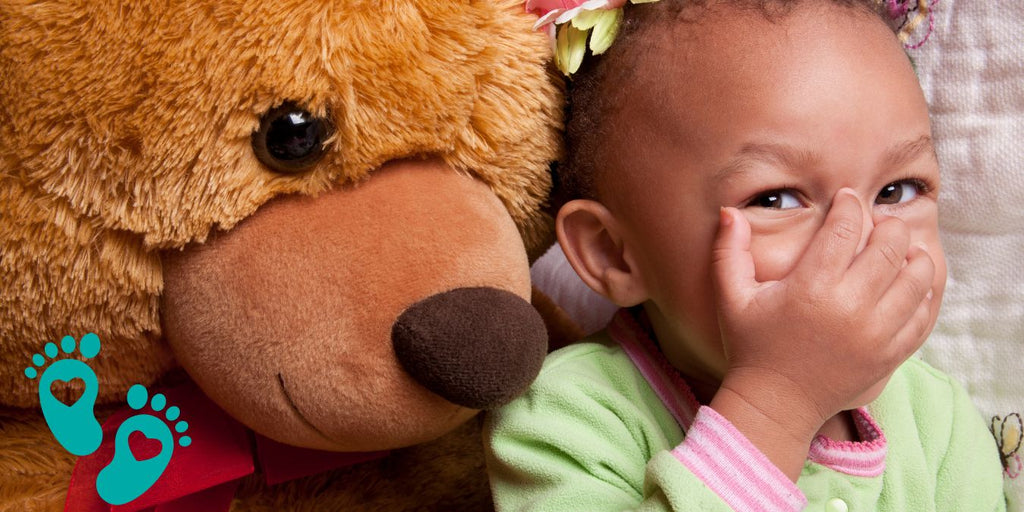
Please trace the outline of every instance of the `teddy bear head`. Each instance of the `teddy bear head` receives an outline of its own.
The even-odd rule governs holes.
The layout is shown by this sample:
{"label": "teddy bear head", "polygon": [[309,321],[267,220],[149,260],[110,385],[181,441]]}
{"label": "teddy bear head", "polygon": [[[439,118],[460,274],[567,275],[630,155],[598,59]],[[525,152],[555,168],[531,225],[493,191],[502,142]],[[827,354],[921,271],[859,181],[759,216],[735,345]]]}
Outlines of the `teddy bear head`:
{"label": "teddy bear head", "polygon": [[[440,436],[476,412],[515,396],[537,373],[547,342],[541,321],[530,305],[528,262],[551,241],[551,219],[542,209],[551,184],[547,165],[558,157],[559,93],[545,65],[550,49],[519,1],[461,2],[426,0],[255,3],[238,0],[196,0],[185,2],[0,2],[0,387],[0,403],[17,407],[34,407],[42,390],[22,372],[44,343],[94,331],[102,341],[102,351],[88,363],[98,376],[100,403],[121,402],[132,383],[148,384],[180,365],[213,400],[244,424],[276,440],[299,446],[336,450],[376,450],[413,444]],[[49,392],[66,402],[82,391],[82,382],[56,382]]]}

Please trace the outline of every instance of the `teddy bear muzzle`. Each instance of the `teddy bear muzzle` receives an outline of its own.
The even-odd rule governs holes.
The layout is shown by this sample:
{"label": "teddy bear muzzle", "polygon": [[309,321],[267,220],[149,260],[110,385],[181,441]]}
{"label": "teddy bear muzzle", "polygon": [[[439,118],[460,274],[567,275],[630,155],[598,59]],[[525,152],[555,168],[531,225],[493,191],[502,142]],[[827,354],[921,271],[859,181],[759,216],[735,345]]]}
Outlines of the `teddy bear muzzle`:
{"label": "teddy bear muzzle", "polygon": [[529,302],[531,295],[528,260],[522,239],[505,206],[486,184],[437,160],[390,161],[361,183],[339,186],[316,196],[289,195],[275,198],[230,231],[214,233],[205,243],[163,253],[164,292],[161,298],[164,335],[182,366],[205,393],[232,416],[266,437],[297,446],[342,451],[374,451],[421,443],[444,435],[479,411],[512,399],[538,374],[548,343],[542,318]]}
{"label": "teddy bear muzzle", "polygon": [[489,287],[473,287],[456,289],[431,296],[411,306],[399,317],[392,329],[392,339],[396,356],[405,369],[426,388],[453,403],[474,409],[489,409],[505,404],[520,393],[538,375],[545,353],[547,334],[544,324],[531,305],[513,293]]}

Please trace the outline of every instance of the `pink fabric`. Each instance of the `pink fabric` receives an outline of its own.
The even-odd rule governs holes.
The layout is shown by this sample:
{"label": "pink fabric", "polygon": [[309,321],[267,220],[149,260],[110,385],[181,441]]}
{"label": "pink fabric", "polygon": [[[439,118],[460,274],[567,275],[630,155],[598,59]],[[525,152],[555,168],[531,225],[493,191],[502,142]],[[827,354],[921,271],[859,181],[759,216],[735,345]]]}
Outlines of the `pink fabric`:
{"label": "pink fabric", "polygon": [[813,441],[810,447],[808,457],[811,461],[853,476],[874,477],[880,476],[884,472],[887,442],[881,429],[870,415],[866,408],[859,408],[851,412],[861,441],[838,441],[819,435]]}
{"label": "pink fabric", "polygon": [[688,429],[692,423],[699,405],[690,388],[682,377],[668,362],[634,317],[624,308],[616,313],[608,327],[609,335],[618,342],[684,431]]}
{"label": "pink fabric", "polygon": [[743,511],[754,510],[768,512],[799,511],[808,503],[800,489],[724,418],[709,407],[703,406],[699,411],[683,442],[671,452],[677,459],[734,509]]}

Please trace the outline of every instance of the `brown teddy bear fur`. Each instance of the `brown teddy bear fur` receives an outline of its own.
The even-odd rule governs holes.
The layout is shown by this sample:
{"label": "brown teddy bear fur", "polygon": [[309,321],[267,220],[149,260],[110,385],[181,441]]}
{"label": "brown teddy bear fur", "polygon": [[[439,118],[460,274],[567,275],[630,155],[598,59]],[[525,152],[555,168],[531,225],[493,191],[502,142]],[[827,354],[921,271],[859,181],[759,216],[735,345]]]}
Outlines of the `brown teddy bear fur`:
{"label": "brown teddy bear fur", "polygon": [[[0,510],[60,510],[75,459],[55,442],[40,414],[36,382],[22,372],[44,343],[95,331],[103,341],[102,353],[88,363],[100,379],[97,417],[101,420],[122,405],[129,385],[156,383],[203,343],[203,333],[185,320],[168,325],[165,308],[196,300],[199,283],[170,298],[168,265],[222,264],[207,240],[242,240],[236,229],[297,196],[317,198],[349,190],[366,190],[383,168],[408,167],[469,178],[484,186],[469,194],[481,217],[423,214],[419,221],[389,227],[411,239],[429,240],[406,250],[446,255],[407,267],[375,267],[372,256],[358,259],[366,276],[408,272],[418,295],[398,285],[359,295],[356,310],[383,312],[370,323],[376,329],[419,297],[457,286],[491,286],[529,299],[527,257],[534,258],[551,242],[551,218],[542,210],[551,185],[547,166],[559,156],[560,92],[547,67],[550,45],[520,1],[465,2],[432,0],[304,2],[190,1],[186,2],[0,0]],[[398,450],[387,458],[268,488],[255,476],[247,479],[236,496],[233,510],[475,510],[489,507],[477,418],[456,426],[474,413],[430,394],[400,372],[390,350],[368,350],[378,339],[359,340],[346,354],[368,368],[381,368],[390,394],[342,398],[385,403],[398,400],[421,419],[401,439],[427,442]],[[254,157],[250,139],[264,113],[288,100],[296,103],[335,127],[323,159],[310,171],[292,175],[270,171]],[[374,216],[388,214],[368,207],[359,212],[332,211],[349,232]],[[53,386],[53,395],[69,404],[82,393],[81,381]],[[203,388],[217,388],[217,369],[186,367]],[[386,425],[393,419],[368,406],[355,421]],[[235,354],[229,374],[245,374],[254,355]],[[314,236],[316,254],[327,254],[338,239]],[[364,446],[398,448],[410,443],[396,441],[370,440]],[[307,222],[298,214],[282,230],[307,230]],[[338,450],[361,446],[335,437],[325,444]],[[270,285],[255,281],[237,297],[248,297]],[[311,445],[287,432],[272,435],[280,441]],[[507,224],[518,237],[485,236]],[[510,277],[495,276],[487,268],[517,268]],[[371,244],[380,237],[370,232],[355,242]],[[324,340],[326,328],[311,330],[310,339]],[[312,394],[306,404],[339,398]],[[356,375],[343,374],[330,377],[359,383]],[[316,350],[306,339],[296,351]],[[478,249],[464,258],[462,243]],[[439,228],[459,236],[434,236]],[[181,333],[174,344],[168,331]]]}
{"label": "brown teddy bear fur", "polygon": [[[520,2],[471,3],[430,1],[352,2],[186,2],[162,6],[148,2],[38,2],[0,1],[0,64],[4,75],[0,82],[1,242],[3,246],[0,375],[5,403],[25,407],[37,402],[20,369],[39,343],[92,330],[103,336],[107,357],[93,363],[106,382],[100,397],[120,397],[134,382],[148,382],[171,367],[172,359],[160,336],[159,297],[163,284],[159,250],[204,241],[213,228],[228,230],[274,196],[290,193],[317,194],[339,184],[358,182],[387,161],[413,155],[436,154],[457,171],[469,173],[487,183],[506,206],[534,256],[550,241],[550,221],[540,210],[550,186],[547,167],[556,152],[557,93],[536,56],[548,53],[547,41],[533,30]],[[330,108],[338,125],[332,152],[313,174],[289,177],[267,172],[252,155],[249,138],[263,112],[287,99],[299,99],[319,114]]]}

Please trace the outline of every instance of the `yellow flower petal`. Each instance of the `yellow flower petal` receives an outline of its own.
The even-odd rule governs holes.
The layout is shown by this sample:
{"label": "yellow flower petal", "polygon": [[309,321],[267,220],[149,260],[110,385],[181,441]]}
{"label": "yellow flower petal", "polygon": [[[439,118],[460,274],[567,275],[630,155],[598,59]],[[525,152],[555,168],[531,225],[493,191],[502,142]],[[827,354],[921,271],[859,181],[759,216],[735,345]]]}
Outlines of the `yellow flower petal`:
{"label": "yellow flower petal", "polygon": [[1022,438],[1022,423],[1019,415],[1009,415],[1004,419],[1001,431],[1002,443],[1002,451],[1005,456],[1010,456],[1020,449]]}
{"label": "yellow flower petal", "polygon": [[557,27],[557,33],[555,41],[555,49],[554,56],[555,64],[562,73],[568,75],[567,67],[565,63],[567,59],[568,47],[568,39],[567,30],[570,26],[564,25]]}
{"label": "yellow flower petal", "polygon": [[593,10],[589,11],[582,11],[571,20],[572,26],[580,30],[590,30],[597,22],[601,15],[608,11],[602,10]]}
{"label": "yellow flower petal", "polygon": [[594,55],[599,55],[608,49],[616,37],[623,15],[622,9],[615,9],[601,12],[591,32],[590,39],[590,49]]}
{"label": "yellow flower petal", "polygon": [[565,74],[570,75],[578,70],[586,50],[587,33],[574,28],[570,23],[559,27],[556,49],[556,64],[561,71]]}

